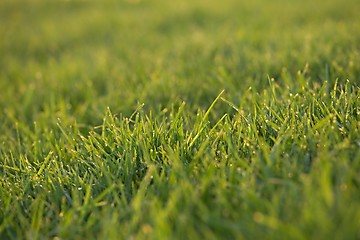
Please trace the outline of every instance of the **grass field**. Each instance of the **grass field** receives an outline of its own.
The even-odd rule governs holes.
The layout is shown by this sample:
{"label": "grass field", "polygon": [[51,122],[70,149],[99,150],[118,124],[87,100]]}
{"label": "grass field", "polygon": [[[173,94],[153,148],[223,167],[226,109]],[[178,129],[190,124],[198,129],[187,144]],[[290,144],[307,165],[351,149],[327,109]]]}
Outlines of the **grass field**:
{"label": "grass field", "polygon": [[89,1],[1,0],[0,8],[0,239],[337,239],[360,239],[360,4],[358,0],[303,0],[245,1],[233,0],[211,1],[200,0],[168,1],[161,0]]}

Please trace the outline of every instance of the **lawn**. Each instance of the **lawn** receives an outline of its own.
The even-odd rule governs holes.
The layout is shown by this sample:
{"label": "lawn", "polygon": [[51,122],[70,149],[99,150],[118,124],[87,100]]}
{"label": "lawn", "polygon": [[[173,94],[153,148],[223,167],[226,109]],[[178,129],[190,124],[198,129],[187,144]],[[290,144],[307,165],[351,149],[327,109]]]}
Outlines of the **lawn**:
{"label": "lawn", "polygon": [[216,1],[194,0],[175,1],[155,0],[89,1],[1,0],[0,8],[0,239],[309,239],[360,239],[360,24],[358,0],[298,0],[250,1],[228,0]]}

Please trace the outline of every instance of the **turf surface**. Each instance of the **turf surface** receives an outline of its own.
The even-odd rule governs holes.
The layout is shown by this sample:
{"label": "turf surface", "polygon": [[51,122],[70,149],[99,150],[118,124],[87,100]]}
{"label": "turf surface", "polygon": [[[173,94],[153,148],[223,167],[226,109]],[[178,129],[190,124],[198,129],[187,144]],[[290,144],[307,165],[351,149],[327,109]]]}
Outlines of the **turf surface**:
{"label": "turf surface", "polygon": [[160,0],[136,1],[51,1],[39,0],[15,1],[5,0],[0,2],[0,172],[0,239],[322,239],[360,239],[360,233],[360,17],[360,5],[357,0],[299,1],[273,0],[239,1],[235,0],[209,1],[202,0],[172,2]]}

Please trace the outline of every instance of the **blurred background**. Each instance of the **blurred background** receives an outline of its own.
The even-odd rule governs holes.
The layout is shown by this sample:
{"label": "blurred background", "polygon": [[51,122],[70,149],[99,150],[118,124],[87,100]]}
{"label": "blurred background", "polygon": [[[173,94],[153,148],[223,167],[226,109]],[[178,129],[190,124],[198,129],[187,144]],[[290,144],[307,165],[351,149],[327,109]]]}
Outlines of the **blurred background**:
{"label": "blurred background", "polygon": [[76,121],[87,126],[99,125],[108,106],[114,112],[128,116],[143,102],[145,111],[160,112],[165,108],[185,100],[193,110],[207,107],[222,89],[226,90],[227,98],[238,105],[249,86],[257,92],[268,86],[268,77],[274,78],[277,84],[286,86],[295,91],[299,86],[298,77],[299,71],[312,85],[321,84],[326,80],[332,82],[349,80],[359,82],[360,62],[360,4],[358,0],[330,0],[326,1],[308,0],[241,1],[237,0],[208,1],[202,0],[167,1],[161,0],[95,1],[18,1],[2,0],[0,4],[0,113],[4,118],[30,124],[34,121],[54,121],[59,118],[66,122]]}

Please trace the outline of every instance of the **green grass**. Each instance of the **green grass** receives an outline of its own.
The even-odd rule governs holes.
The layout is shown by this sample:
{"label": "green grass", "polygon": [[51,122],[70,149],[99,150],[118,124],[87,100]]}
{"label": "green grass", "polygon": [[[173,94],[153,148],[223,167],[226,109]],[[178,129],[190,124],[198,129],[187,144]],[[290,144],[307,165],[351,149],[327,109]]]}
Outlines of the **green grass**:
{"label": "green grass", "polygon": [[0,2],[0,186],[0,239],[337,239],[360,239],[360,49],[360,5],[357,0],[300,1],[266,0],[242,1],[234,0],[208,1],[202,0],[173,2],[160,0],[138,1],[49,1],[39,0],[15,1],[5,0]]}

